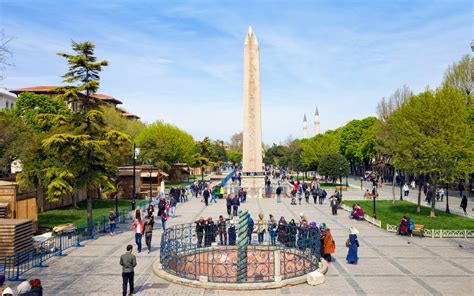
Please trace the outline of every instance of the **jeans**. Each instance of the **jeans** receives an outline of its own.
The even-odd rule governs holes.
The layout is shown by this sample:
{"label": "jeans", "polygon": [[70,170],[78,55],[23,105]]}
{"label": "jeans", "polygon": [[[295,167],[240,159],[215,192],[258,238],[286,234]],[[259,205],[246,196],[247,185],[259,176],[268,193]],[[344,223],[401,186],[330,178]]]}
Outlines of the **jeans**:
{"label": "jeans", "polygon": [[151,246],[152,236],[152,232],[148,233],[145,233],[145,242],[149,252],[151,251]]}
{"label": "jeans", "polygon": [[216,195],[212,195],[211,198],[210,202],[211,204],[214,200],[214,203],[217,203],[216,199]]}
{"label": "jeans", "polygon": [[258,240],[259,244],[263,243],[264,237],[264,232],[260,232],[262,233],[258,233]]}
{"label": "jeans", "polygon": [[163,218],[161,219],[163,231],[164,230],[166,229],[166,221],[168,220],[164,220]]}
{"label": "jeans", "polygon": [[226,245],[227,243],[227,232],[220,232],[219,235],[221,245]]}
{"label": "jeans", "polygon": [[273,231],[268,232],[270,233],[271,245],[275,245],[276,243],[276,233],[277,232]]}
{"label": "jeans", "polygon": [[127,285],[129,282],[130,288],[130,293],[133,293],[134,291],[134,272],[124,272],[122,273],[123,285],[123,296],[126,296],[127,294]]}
{"label": "jeans", "polygon": [[278,194],[277,193],[276,198],[277,203],[280,203],[281,201],[281,196],[282,195]]}
{"label": "jeans", "polygon": [[238,216],[238,206],[235,206],[234,204],[233,209],[233,216]]}
{"label": "jeans", "polygon": [[175,217],[176,213],[176,206],[172,206],[174,207],[171,207],[171,216],[174,217]]}
{"label": "jeans", "polygon": [[142,234],[138,233],[136,233],[135,236],[135,241],[137,245],[137,248],[138,252],[141,252],[142,246]]}
{"label": "jeans", "polygon": [[231,210],[232,206],[227,206],[227,213],[230,217],[231,213]]}
{"label": "jeans", "polygon": [[116,224],[114,223],[109,224],[110,226],[110,233],[114,233],[116,226]]}

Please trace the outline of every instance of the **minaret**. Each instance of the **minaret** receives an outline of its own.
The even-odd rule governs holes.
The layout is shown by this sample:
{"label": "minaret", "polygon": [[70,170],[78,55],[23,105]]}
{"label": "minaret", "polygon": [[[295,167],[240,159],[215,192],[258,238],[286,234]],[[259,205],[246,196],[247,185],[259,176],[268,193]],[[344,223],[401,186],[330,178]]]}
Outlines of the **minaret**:
{"label": "minaret", "polygon": [[314,119],[315,135],[321,134],[320,133],[320,121],[318,109],[316,106],[316,110],[314,115]]}
{"label": "minaret", "polygon": [[307,125],[307,121],[306,114],[304,114],[303,127],[303,138],[306,139],[308,138],[307,127],[308,129]]}
{"label": "minaret", "polygon": [[259,59],[259,45],[255,35],[251,27],[249,27],[246,37],[244,47],[244,95],[243,110],[244,116],[243,139],[243,157],[242,180],[241,187],[247,191],[249,197],[263,197],[263,190],[265,186],[265,178],[263,169],[262,146],[261,106],[260,99],[260,82]]}

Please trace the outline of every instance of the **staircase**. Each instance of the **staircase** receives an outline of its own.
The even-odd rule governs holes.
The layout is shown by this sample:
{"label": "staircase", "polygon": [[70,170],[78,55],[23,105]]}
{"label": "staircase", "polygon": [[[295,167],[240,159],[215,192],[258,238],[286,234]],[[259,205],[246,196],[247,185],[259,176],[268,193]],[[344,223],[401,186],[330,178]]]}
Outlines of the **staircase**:
{"label": "staircase", "polygon": [[8,203],[0,203],[0,219],[6,219],[8,215]]}

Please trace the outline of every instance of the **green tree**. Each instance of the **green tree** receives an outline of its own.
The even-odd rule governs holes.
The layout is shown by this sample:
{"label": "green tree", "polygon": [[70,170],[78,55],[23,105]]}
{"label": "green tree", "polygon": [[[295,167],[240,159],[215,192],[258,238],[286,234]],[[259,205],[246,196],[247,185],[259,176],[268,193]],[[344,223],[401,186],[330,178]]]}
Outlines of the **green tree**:
{"label": "green tree", "polygon": [[229,151],[227,152],[228,160],[235,164],[236,163],[240,163],[242,160],[242,154],[241,152],[233,151]]}
{"label": "green tree", "polygon": [[[42,141],[42,147],[48,159],[56,159],[61,164],[48,167],[44,170],[45,182],[47,190],[47,199],[55,201],[71,193],[76,188],[85,188],[87,192],[87,220],[89,232],[93,236],[93,220],[92,197],[91,192],[96,191],[109,192],[114,190],[114,185],[109,178],[116,176],[117,170],[112,161],[110,152],[130,143],[130,137],[123,133],[112,129],[106,129],[101,108],[103,102],[90,95],[98,91],[100,78],[99,73],[103,67],[109,64],[105,61],[97,61],[94,52],[95,47],[91,42],[77,43],[73,41],[72,48],[75,54],[59,53],[58,55],[67,58],[69,69],[63,76],[66,86],[56,89],[60,94],[57,98],[64,100],[69,106],[73,106],[75,112],[71,115],[69,124],[73,127],[72,130],[58,131]],[[27,170],[19,176],[20,181],[29,179],[35,173]]]}
{"label": "green tree", "polygon": [[376,153],[375,148],[377,144],[377,139],[375,133],[374,127],[378,120],[374,117],[369,117],[361,120],[353,120],[340,129],[339,136],[339,143],[341,152],[350,163],[352,167],[352,171],[356,171],[356,163],[363,163],[366,169],[370,166]]}
{"label": "green tree", "polygon": [[44,132],[49,131],[53,126],[64,125],[72,114],[70,110],[62,100],[53,99],[46,95],[41,95],[33,93],[25,92],[18,96],[15,106],[12,111],[12,115],[20,120],[37,132]]}
{"label": "green tree", "polygon": [[349,163],[344,156],[339,153],[329,153],[324,155],[323,155],[319,163],[318,172],[321,176],[329,177],[334,180],[340,177],[349,175]]}
{"label": "green tree", "polygon": [[156,166],[166,171],[170,169],[173,164],[178,163],[185,163],[192,164],[194,152],[194,141],[192,136],[176,127],[176,126],[159,121],[150,124],[138,134],[136,141],[141,150],[139,160],[146,163],[152,163]]}
{"label": "green tree", "polygon": [[472,106],[472,101],[474,85],[474,58],[469,55],[465,55],[459,62],[454,64],[448,68],[444,76],[443,86],[447,87],[451,87],[456,89],[460,91],[463,95],[466,105],[470,107]]}
{"label": "green tree", "polygon": [[[396,167],[412,172],[429,175],[432,184],[435,188],[439,182],[453,181],[464,177],[473,171],[473,144],[472,129],[467,120],[469,115],[464,103],[462,93],[452,88],[441,88],[435,91],[428,90],[412,97],[388,118],[386,127],[387,131],[386,144],[392,152],[394,163]],[[435,198],[432,202],[431,216],[435,217]]]}
{"label": "green tree", "polygon": [[273,146],[268,149],[265,153],[263,160],[263,162],[267,165],[276,165],[284,167],[288,167],[289,149],[287,146],[273,144]]}
{"label": "green tree", "polygon": [[120,131],[130,136],[133,141],[138,135],[146,126],[144,123],[139,120],[133,120],[126,118],[113,107],[106,105],[102,107],[103,113],[104,122],[108,128]]}

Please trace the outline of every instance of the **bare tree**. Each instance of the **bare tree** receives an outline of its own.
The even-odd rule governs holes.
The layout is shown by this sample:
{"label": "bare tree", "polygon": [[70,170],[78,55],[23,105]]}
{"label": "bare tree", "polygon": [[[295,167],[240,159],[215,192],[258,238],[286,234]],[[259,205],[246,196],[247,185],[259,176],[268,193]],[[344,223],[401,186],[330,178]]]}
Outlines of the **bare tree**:
{"label": "bare tree", "polygon": [[231,139],[230,148],[231,151],[240,152],[242,152],[243,140],[243,132],[239,132],[232,135]]}
{"label": "bare tree", "polygon": [[409,98],[413,96],[413,92],[405,85],[402,87],[397,89],[388,99],[384,98],[383,97],[377,106],[377,112],[379,119],[383,122],[385,122],[391,114],[395,111]]}
{"label": "bare tree", "polygon": [[[12,53],[10,49],[9,48],[9,43],[14,39],[11,37],[6,37],[4,33],[4,32],[3,28],[0,33],[0,70],[4,70],[6,66],[11,66],[14,64],[9,63],[8,60],[12,55]],[[0,80],[3,80],[3,76],[0,72]]]}
{"label": "bare tree", "polygon": [[474,87],[474,58],[469,56],[470,55],[465,55],[459,62],[454,64],[448,68],[444,76],[444,85],[457,89],[463,93],[466,100],[466,105],[471,106]]}

